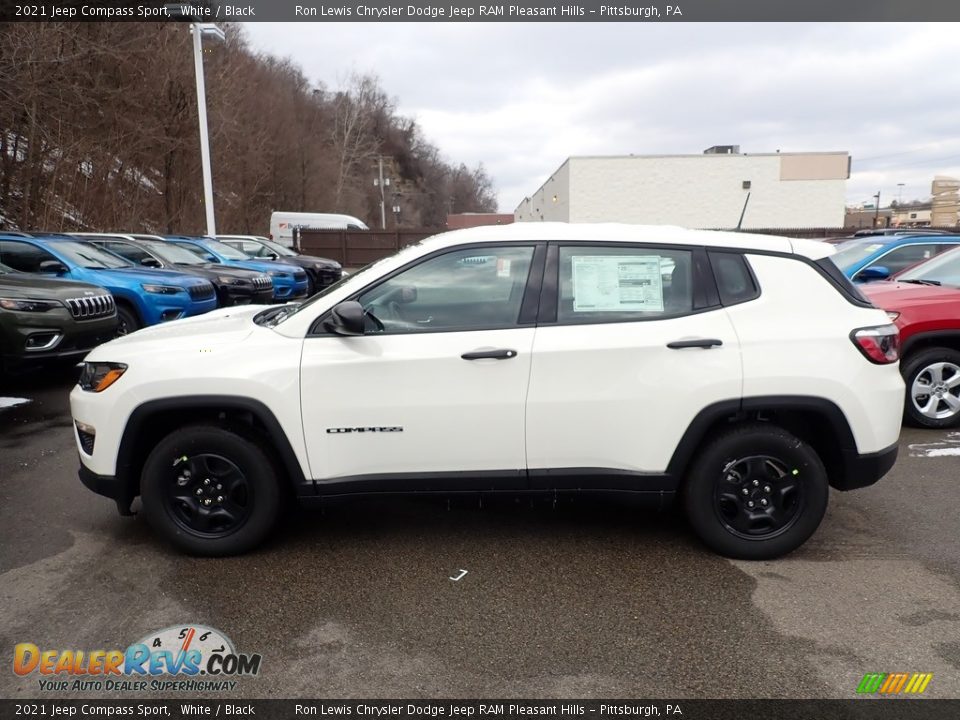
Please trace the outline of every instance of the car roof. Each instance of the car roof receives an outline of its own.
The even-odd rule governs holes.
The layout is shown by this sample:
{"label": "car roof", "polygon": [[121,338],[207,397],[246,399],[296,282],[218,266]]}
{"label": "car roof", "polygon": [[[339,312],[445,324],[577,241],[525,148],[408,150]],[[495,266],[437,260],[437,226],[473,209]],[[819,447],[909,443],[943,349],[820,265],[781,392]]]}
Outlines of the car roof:
{"label": "car roof", "polygon": [[505,225],[482,226],[451,231],[427,238],[422,244],[438,247],[452,246],[461,244],[509,241],[513,240],[634,243],[656,243],[772,251],[799,254],[814,259],[825,257],[835,252],[832,246],[821,241],[742,232],[687,229],[675,226],[610,223],[521,222]]}

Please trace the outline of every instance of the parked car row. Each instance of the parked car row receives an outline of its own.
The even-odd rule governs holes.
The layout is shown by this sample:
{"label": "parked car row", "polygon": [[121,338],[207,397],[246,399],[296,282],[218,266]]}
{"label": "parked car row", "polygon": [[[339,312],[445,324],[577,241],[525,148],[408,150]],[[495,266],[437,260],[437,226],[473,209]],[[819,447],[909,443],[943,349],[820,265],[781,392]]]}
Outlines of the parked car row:
{"label": "parked car row", "polygon": [[[141,328],[205,313],[218,307],[251,304],[284,303],[301,300],[341,279],[342,269],[334,260],[299,255],[258,236],[229,236],[232,245],[203,237],[150,235],[138,233],[52,233],[0,232],[0,369],[14,371],[52,359],[77,357],[116,335],[126,335]],[[255,258],[237,247],[238,242],[257,252]]]}
{"label": "parked car row", "polygon": [[901,347],[901,370],[906,386],[904,418],[911,425],[933,429],[960,426],[960,235],[937,235],[925,233],[914,235],[887,235],[852,239],[838,246],[838,252],[831,257],[840,270],[858,285],[866,297],[876,306],[886,310],[900,331]]}

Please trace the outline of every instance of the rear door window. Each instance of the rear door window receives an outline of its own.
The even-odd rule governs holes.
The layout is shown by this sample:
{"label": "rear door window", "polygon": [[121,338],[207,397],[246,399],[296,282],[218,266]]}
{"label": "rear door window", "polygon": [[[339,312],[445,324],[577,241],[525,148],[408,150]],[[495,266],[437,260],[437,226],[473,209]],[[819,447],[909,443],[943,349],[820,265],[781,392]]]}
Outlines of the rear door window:
{"label": "rear door window", "polygon": [[560,246],[559,251],[559,290],[557,322],[570,324],[636,321],[687,314],[693,311],[692,265],[693,251],[684,249],[639,247],[623,245],[597,245],[593,246]]}

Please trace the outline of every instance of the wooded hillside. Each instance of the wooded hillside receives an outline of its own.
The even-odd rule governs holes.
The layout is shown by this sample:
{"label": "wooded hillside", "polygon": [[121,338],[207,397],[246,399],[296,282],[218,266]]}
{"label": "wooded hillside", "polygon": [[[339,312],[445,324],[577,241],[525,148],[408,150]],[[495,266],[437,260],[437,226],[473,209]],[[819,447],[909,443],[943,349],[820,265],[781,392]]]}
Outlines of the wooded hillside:
{"label": "wooded hillside", "polygon": [[[0,26],[0,228],[120,230],[200,234],[205,228],[191,34],[181,23],[25,23]],[[205,45],[206,84],[218,232],[266,233],[272,210],[349,213],[379,228],[379,190],[373,186],[379,156],[384,156],[386,174],[395,181],[387,197],[388,228],[393,226],[393,191],[400,191],[401,225],[408,227],[443,227],[447,212],[489,212],[497,209],[491,181],[483,169],[450,164],[424,136],[414,120],[398,115],[394,102],[373,77],[351,77],[347,89],[335,91],[312,84],[294,64],[252,51],[239,26],[226,26],[227,43]]]}

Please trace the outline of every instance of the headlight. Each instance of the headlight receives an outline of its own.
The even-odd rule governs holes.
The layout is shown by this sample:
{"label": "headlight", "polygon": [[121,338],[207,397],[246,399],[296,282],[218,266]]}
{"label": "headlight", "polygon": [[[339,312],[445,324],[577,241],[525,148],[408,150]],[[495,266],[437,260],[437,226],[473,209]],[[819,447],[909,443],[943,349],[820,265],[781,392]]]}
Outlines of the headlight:
{"label": "headlight", "polygon": [[121,363],[97,362],[84,362],[82,371],[78,383],[83,390],[95,392],[101,392],[109,387],[123,375],[128,366]]}
{"label": "headlight", "polygon": [[217,281],[222,284],[229,285],[242,285],[246,283],[245,279],[236,277],[228,276],[218,276]]}
{"label": "headlight", "polygon": [[289,274],[282,271],[274,270],[268,272],[271,277],[286,278],[290,277]]}
{"label": "headlight", "polygon": [[181,288],[170,286],[150,284],[142,284],[141,286],[144,291],[151,293],[169,295],[175,294],[181,291]]}
{"label": "headlight", "polygon": [[44,312],[64,306],[59,301],[53,300],[18,299],[12,298],[0,298],[0,307],[7,310],[23,312]]}

